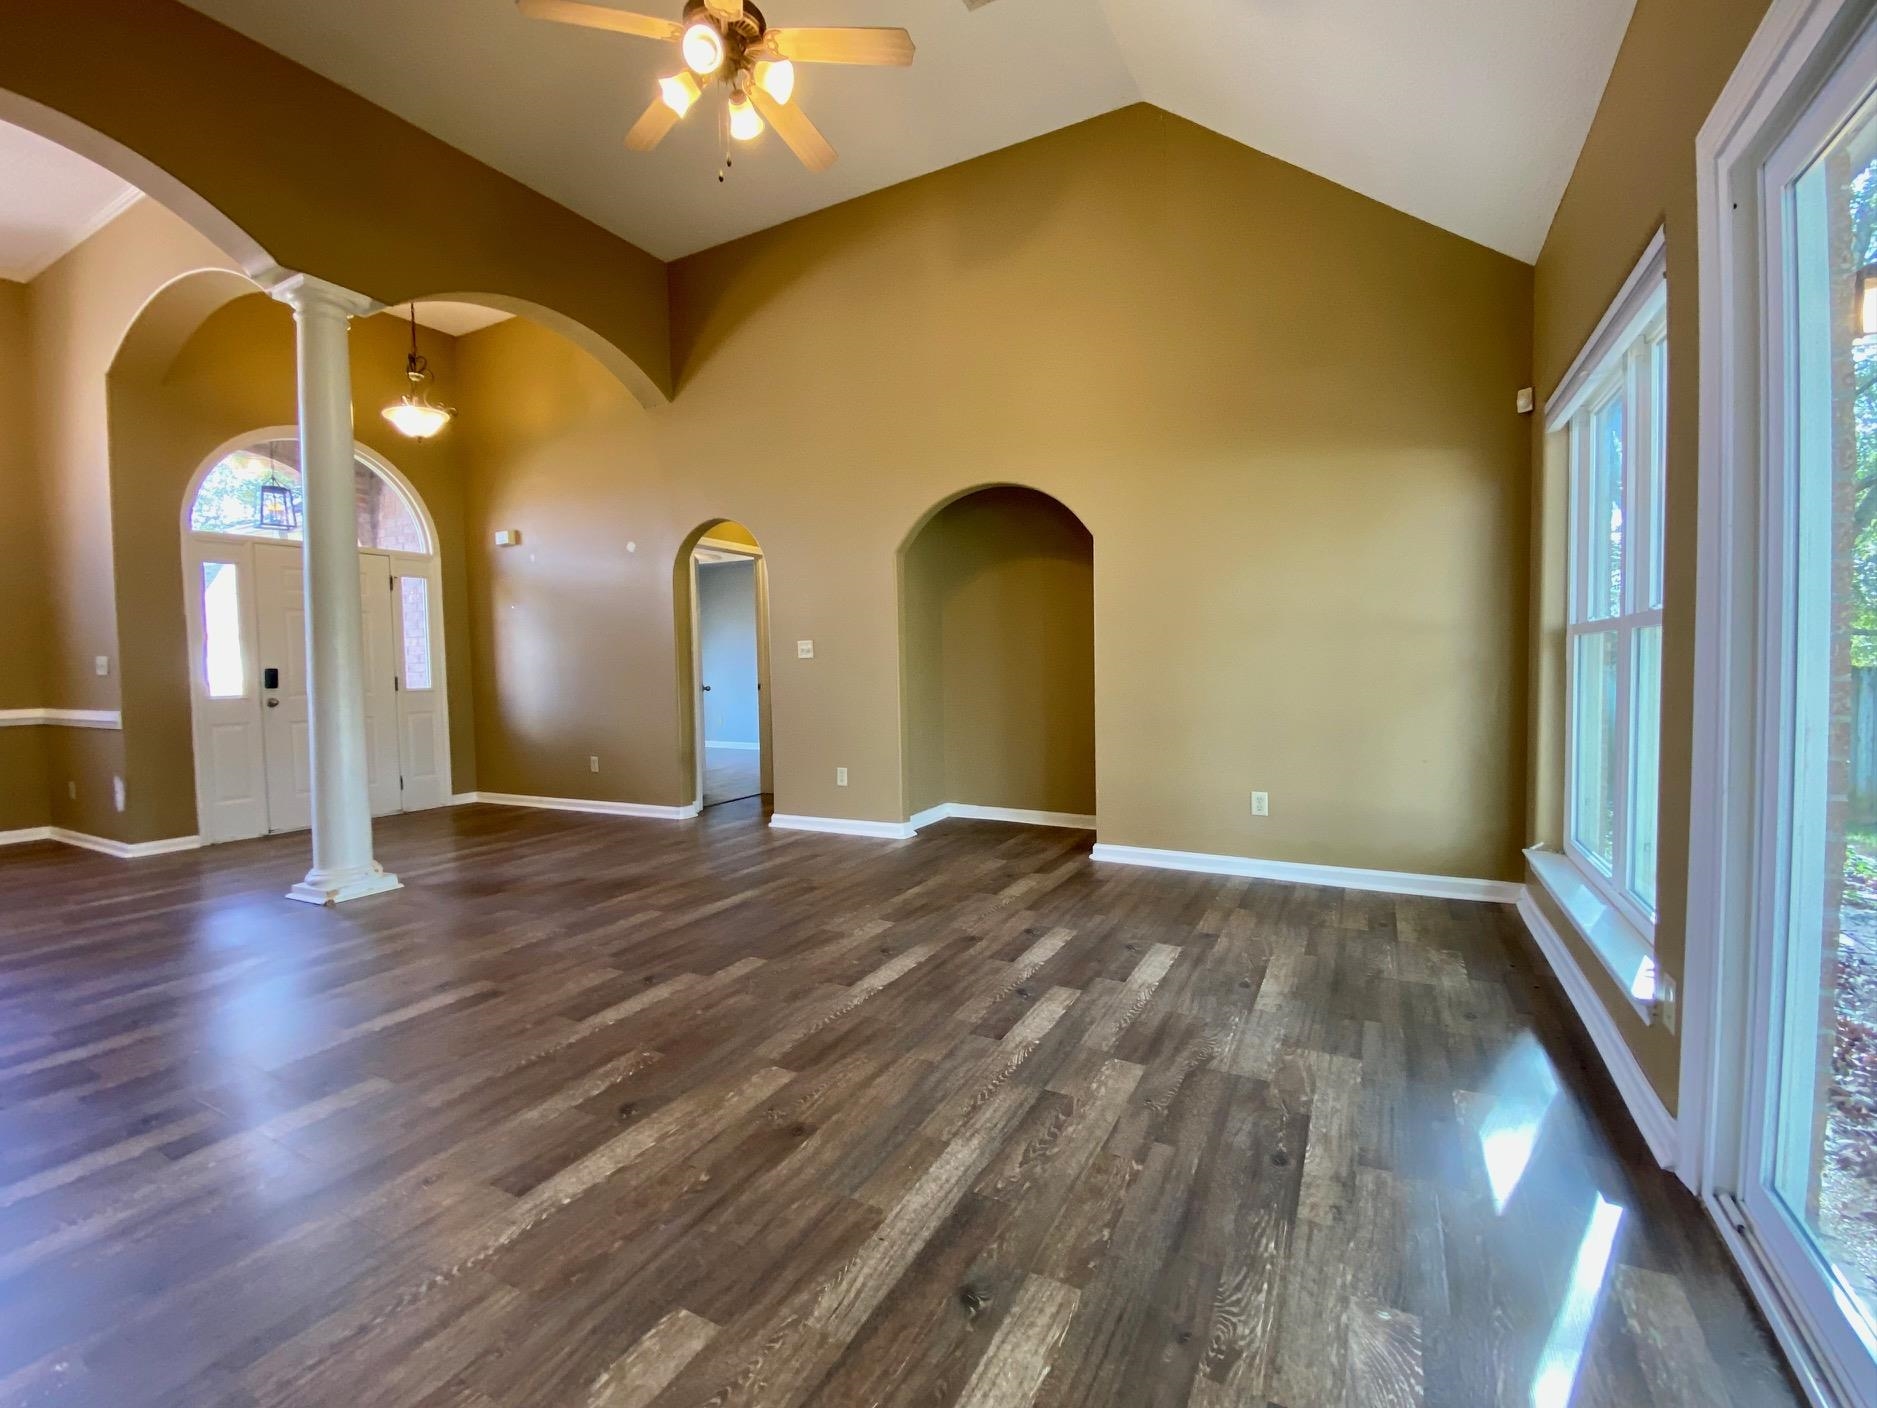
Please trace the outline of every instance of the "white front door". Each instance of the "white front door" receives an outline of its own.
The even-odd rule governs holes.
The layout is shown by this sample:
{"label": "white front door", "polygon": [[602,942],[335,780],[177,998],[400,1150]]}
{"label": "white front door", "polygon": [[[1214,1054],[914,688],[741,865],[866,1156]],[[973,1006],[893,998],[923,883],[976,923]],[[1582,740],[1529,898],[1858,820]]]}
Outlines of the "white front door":
{"label": "white front door", "polygon": [[438,674],[439,657],[433,646],[433,632],[437,624],[430,579],[425,573],[393,576],[394,646],[398,653],[397,721],[403,782],[402,803],[405,811],[443,806],[450,800],[444,765],[447,755],[447,717]]}
{"label": "white front door", "polygon": [[[253,547],[257,660],[260,683],[260,728],[265,776],[266,830],[275,833],[310,826],[311,796],[303,553],[297,544],[256,543]],[[379,553],[360,554],[360,585],[364,624],[368,781],[374,815],[399,811],[398,713],[394,680],[396,661],[392,635],[391,579],[388,559]],[[230,839],[218,830],[213,839]]]}

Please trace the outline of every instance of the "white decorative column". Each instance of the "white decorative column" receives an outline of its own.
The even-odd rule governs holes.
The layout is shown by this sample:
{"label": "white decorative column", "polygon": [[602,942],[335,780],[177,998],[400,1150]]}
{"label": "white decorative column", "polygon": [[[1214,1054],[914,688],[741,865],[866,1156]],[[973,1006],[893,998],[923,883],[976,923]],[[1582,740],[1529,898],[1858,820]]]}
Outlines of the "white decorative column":
{"label": "white decorative column", "polygon": [[270,291],[292,307],[295,315],[304,552],[312,828],[312,867],[288,898],[328,906],[400,887],[373,859],[363,667],[363,629],[354,483],[354,448],[348,339],[349,318],[376,310],[370,299],[307,275],[294,275]]}

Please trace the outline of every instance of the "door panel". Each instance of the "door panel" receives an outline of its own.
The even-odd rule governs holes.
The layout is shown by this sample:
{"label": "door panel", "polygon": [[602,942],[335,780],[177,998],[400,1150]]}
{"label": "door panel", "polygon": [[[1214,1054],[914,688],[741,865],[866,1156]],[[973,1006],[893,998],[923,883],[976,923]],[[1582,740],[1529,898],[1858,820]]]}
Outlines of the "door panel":
{"label": "door panel", "polygon": [[197,719],[197,746],[201,750],[199,827],[206,842],[221,842],[264,834],[267,829],[264,752],[257,685],[253,566],[247,545],[203,545],[192,554],[189,588],[193,595],[190,614],[191,684]]}
{"label": "door panel", "polygon": [[262,672],[275,671],[276,686],[261,690],[267,800],[268,831],[275,832],[303,829],[310,825],[311,808],[308,740],[309,712],[305,678],[306,664],[303,554],[297,544],[258,544],[254,545],[259,662]]}
{"label": "door panel", "polygon": [[[256,581],[258,653],[259,667],[278,671],[278,688],[262,690],[262,729],[265,757],[267,831],[279,832],[306,828],[311,818],[310,721],[306,685],[303,551],[295,544],[256,544],[253,549]],[[394,672],[389,560],[380,554],[365,553],[360,556],[360,587],[364,629],[368,787],[374,816],[395,812],[400,809],[397,710],[392,681]]]}
{"label": "door panel", "polygon": [[388,558],[377,553],[360,553],[360,585],[363,610],[365,662],[365,701],[368,754],[368,786],[373,816],[394,813],[401,809],[401,780],[399,768],[398,705],[395,695],[396,665],[393,640],[392,578]]}
{"label": "door panel", "polygon": [[442,764],[447,750],[447,721],[436,669],[434,642],[437,625],[430,580],[425,574],[394,577],[395,647],[399,653],[399,690],[397,696],[403,779],[403,809],[416,810],[444,805],[449,797]]}

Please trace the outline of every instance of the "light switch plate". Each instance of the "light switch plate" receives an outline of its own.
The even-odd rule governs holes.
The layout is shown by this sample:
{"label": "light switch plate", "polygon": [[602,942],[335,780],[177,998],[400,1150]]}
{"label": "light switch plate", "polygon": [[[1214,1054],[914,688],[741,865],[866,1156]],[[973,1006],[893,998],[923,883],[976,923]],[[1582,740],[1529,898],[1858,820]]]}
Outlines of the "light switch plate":
{"label": "light switch plate", "polygon": [[814,657],[814,644],[812,640],[797,640],[798,659],[810,659]]}

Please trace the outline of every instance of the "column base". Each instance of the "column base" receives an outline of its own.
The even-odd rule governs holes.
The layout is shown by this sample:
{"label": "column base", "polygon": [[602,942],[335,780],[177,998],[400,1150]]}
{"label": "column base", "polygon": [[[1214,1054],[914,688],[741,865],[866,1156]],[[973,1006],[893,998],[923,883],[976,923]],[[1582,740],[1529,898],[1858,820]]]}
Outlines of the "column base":
{"label": "column base", "polygon": [[329,906],[360,898],[401,888],[401,883],[395,875],[387,872],[374,862],[368,868],[344,872],[310,871],[304,880],[294,885],[286,894],[289,899],[314,905]]}

